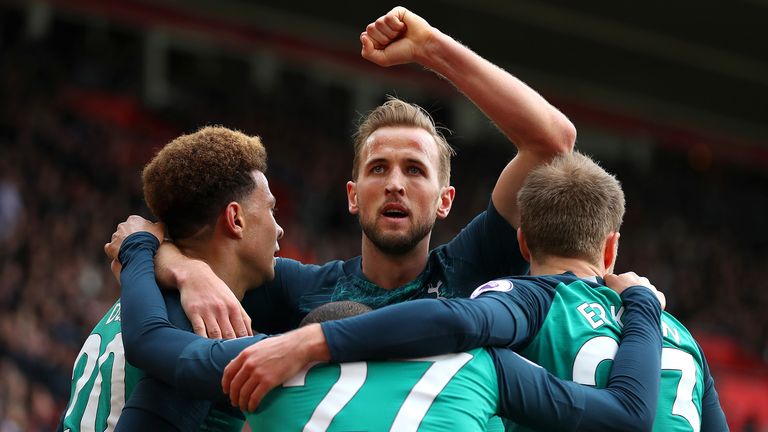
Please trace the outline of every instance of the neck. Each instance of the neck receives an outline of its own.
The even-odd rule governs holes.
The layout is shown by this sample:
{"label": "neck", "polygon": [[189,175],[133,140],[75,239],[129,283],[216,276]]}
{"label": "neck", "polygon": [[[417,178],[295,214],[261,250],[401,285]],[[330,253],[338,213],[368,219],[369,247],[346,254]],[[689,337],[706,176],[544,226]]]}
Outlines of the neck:
{"label": "neck", "polygon": [[233,250],[225,244],[218,243],[213,241],[198,241],[187,239],[177,242],[180,251],[188,257],[201,260],[207,263],[215,274],[226,284],[235,295],[241,301],[248,287],[247,278],[242,272],[244,265],[240,265],[237,257]]}
{"label": "neck", "polygon": [[583,278],[593,276],[604,277],[606,273],[605,267],[597,265],[583,259],[577,258],[551,257],[546,257],[542,259],[531,259],[531,275],[539,275],[560,274],[569,271],[573,273],[578,277]]}
{"label": "neck", "polygon": [[411,250],[403,255],[394,255],[386,254],[374,245],[367,237],[363,234],[362,247],[362,271],[366,278],[380,287],[389,290],[394,289],[412,281],[423,271],[426,266],[428,257],[430,235],[428,235]]}

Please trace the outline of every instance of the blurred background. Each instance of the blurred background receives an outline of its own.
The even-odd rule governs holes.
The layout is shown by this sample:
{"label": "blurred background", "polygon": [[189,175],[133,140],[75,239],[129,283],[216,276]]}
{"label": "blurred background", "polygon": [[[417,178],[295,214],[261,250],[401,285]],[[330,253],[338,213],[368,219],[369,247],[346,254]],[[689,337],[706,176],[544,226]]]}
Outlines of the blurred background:
{"label": "blurred background", "polygon": [[[515,151],[486,118],[444,81],[418,67],[379,68],[360,58],[358,36],[365,26],[395,5],[378,2],[307,2],[224,0],[49,0],[0,0],[0,432],[53,430],[69,395],[72,364],[88,332],[120,294],[102,249],[117,224],[134,212],[151,217],[142,202],[139,172],[156,150],[173,138],[208,124],[219,124],[263,137],[270,156],[269,180],[278,201],[277,219],[286,231],[281,254],[314,263],[358,255],[360,238],[358,223],[347,211],[344,187],[351,171],[351,136],[359,116],[393,94],[424,106],[440,123],[453,131],[448,140],[458,151],[453,170],[457,196],[451,216],[437,225],[433,245],[443,244],[487,204],[497,175]],[[424,1],[403,4],[531,85],[573,120],[579,131],[577,148],[594,156],[623,182],[628,202],[617,271],[635,271],[646,276],[668,296],[668,310],[689,327],[706,352],[732,431],[768,431],[768,284],[763,274],[768,267],[768,124],[768,59],[765,0],[646,2],[511,0]]]}

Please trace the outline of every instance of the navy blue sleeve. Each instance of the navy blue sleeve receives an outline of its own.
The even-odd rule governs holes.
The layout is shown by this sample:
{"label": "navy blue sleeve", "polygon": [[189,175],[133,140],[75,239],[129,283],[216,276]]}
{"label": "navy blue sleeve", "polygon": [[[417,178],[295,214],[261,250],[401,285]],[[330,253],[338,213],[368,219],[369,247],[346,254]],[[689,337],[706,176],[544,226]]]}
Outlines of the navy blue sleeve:
{"label": "navy blue sleeve", "polygon": [[[454,266],[461,266],[472,270],[471,273],[482,277],[480,283],[499,277],[510,275],[524,275],[528,273],[529,265],[522,256],[520,251],[515,228],[502,216],[498,213],[491,199],[488,209],[474,218],[455,238],[445,245],[445,253],[454,262]],[[478,284],[458,287],[464,292],[459,297],[467,297]]]}
{"label": "navy blue sleeve", "polygon": [[702,411],[701,427],[700,432],[728,431],[729,427],[723,410],[719,401],[719,397],[714,385],[714,378],[712,376],[702,349],[699,345],[698,349],[701,353],[703,362],[703,380],[704,388],[701,407]]}
{"label": "navy blue sleeve", "polygon": [[418,357],[463,351],[484,346],[495,346],[519,349],[527,345],[542,325],[551,304],[552,292],[537,286],[518,285],[516,280],[515,288],[508,292],[491,292],[475,299],[417,300],[390,306],[355,317],[321,324],[333,361],[342,362],[399,357]]}
{"label": "navy blue sleeve", "polygon": [[122,412],[114,431],[119,432],[151,431],[180,432],[183,430],[173,423],[168,422],[166,419],[154,415],[146,416],[147,413],[141,409],[133,407],[125,407]]}
{"label": "navy blue sleeve", "polygon": [[660,327],[661,310],[658,300],[648,289],[641,287],[632,287],[621,293],[625,309],[621,343],[615,357],[607,387],[603,389],[596,389],[560,379],[509,350],[497,349],[491,350],[499,375],[499,415],[509,418],[519,424],[541,430],[628,431],[651,430],[658,400],[662,337]]}
{"label": "navy blue sleeve", "polygon": [[170,386],[150,376],[145,376],[137,384],[126,402],[116,428],[115,432],[143,430],[147,431],[152,430],[185,431],[192,432],[197,430],[208,414],[212,403],[206,400],[194,399],[181,396]]}
{"label": "navy blue sleeve", "polygon": [[140,232],[130,235],[123,243],[118,257],[123,267],[121,275],[121,321],[124,345],[128,362],[189,396],[204,399],[215,399],[222,395],[220,382],[224,367],[243,349],[267,337],[263,335],[224,341],[206,339],[174,327],[169,321],[166,305],[155,280],[153,257],[159,245],[157,239],[149,233]]}

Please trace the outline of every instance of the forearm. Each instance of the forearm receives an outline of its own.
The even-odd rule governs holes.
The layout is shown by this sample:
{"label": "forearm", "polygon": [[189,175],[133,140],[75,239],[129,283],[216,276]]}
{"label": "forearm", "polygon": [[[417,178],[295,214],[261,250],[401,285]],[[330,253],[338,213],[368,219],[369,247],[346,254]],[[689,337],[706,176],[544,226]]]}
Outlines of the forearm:
{"label": "forearm", "polygon": [[657,401],[661,354],[660,307],[654,296],[645,288],[629,289],[624,299],[626,311],[624,315],[625,325],[621,343],[615,358],[611,376],[606,389],[598,389],[559,379],[542,368],[533,365],[508,350],[493,350],[499,374],[500,414],[509,418],[522,425],[545,430],[615,430],[620,431],[651,430]]}
{"label": "forearm", "polygon": [[160,246],[155,256],[155,265],[156,279],[163,288],[174,289],[179,289],[187,285],[187,281],[195,277],[199,277],[202,272],[211,272],[210,267],[203,261],[189,258],[182,253],[175,244],[165,240]]}
{"label": "forearm", "polygon": [[195,335],[175,328],[169,322],[165,302],[155,280],[153,257],[159,243],[150,234],[139,232],[128,237],[122,245],[119,256],[123,267],[121,274],[121,324],[127,360],[135,366],[146,371],[151,375],[172,385],[177,358],[186,346],[194,340]]}
{"label": "forearm", "polygon": [[212,338],[222,338],[227,339],[252,335],[251,322],[234,293],[230,289],[212,270],[208,264],[201,260],[188,258],[181,253],[176,246],[166,242],[160,248],[155,259],[156,276],[161,285],[177,288],[180,294],[182,306],[195,334]]}
{"label": "forearm", "polygon": [[452,38],[433,28],[432,36],[419,57],[418,62],[446,78],[475,103],[503,132],[515,144],[519,151],[524,152],[530,151],[550,155],[571,150],[574,146],[576,134],[575,128],[565,115],[550,104],[539,94],[523,82],[499,67],[486,60]]}
{"label": "forearm", "polygon": [[[589,413],[607,413],[611,416],[603,415],[601,419],[593,419],[594,415],[588,413],[586,421],[597,423],[587,425],[589,430],[603,428],[610,424],[621,430],[651,430],[656,411],[659,391],[660,364],[662,344],[660,324],[661,307],[655,295],[645,287],[632,287],[625,290],[621,296],[625,309],[622,332],[621,342],[615,356],[607,386],[610,398],[588,398],[586,408]],[[599,390],[589,388],[587,393],[593,393]]]}
{"label": "forearm", "polygon": [[577,130],[567,117],[526,84],[501,68],[484,59],[452,38],[435,29],[420,58],[420,62],[448,79],[490,118],[517,148],[517,154],[501,173],[493,192],[493,203],[499,211],[515,228],[519,227],[519,210],[517,206],[517,195],[530,171],[535,168],[550,161],[556,155],[569,152],[574,148]]}
{"label": "forearm", "polygon": [[266,336],[260,335],[227,341],[205,339],[194,334],[174,327],[169,321],[167,307],[154,278],[153,255],[157,242],[144,232],[128,237],[120,251],[120,258],[123,265],[122,278],[121,313],[124,346],[128,361],[154,377],[186,393],[199,398],[217,398],[223,395],[220,383],[224,368],[244,348],[262,340]]}
{"label": "forearm", "polygon": [[510,346],[524,340],[528,334],[527,319],[522,313],[510,312],[509,308],[492,297],[469,300],[418,300],[391,306],[356,317],[323,323],[322,327],[333,361],[344,362],[361,360],[428,356],[456,352],[483,346]]}
{"label": "forearm", "polygon": [[188,259],[181,253],[177,246],[167,240],[161,244],[155,256],[155,268],[157,281],[164,287],[172,289],[176,289],[182,285],[188,273],[188,266],[181,266],[172,264],[183,260],[191,264],[198,261]]}

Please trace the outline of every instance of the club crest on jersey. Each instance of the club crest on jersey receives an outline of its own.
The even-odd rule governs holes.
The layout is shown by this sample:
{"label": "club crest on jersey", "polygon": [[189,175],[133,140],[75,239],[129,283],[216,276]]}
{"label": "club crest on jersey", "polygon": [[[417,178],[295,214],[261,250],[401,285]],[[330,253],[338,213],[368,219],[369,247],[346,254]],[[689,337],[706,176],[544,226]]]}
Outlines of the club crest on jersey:
{"label": "club crest on jersey", "polygon": [[483,293],[492,291],[505,292],[512,290],[514,286],[512,282],[508,280],[504,279],[495,280],[488,282],[483,285],[479,287],[471,294],[470,298],[473,299]]}

